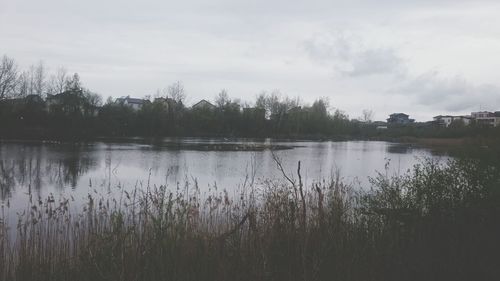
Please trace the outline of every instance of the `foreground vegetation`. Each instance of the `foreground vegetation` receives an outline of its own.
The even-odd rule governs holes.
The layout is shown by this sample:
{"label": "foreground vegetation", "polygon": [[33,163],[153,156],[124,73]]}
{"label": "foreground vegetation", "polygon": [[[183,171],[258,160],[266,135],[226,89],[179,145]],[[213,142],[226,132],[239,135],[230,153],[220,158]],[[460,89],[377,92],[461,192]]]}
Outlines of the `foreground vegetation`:
{"label": "foreground vegetation", "polygon": [[284,180],[256,182],[250,176],[245,182],[240,195],[233,198],[224,190],[215,190],[203,196],[194,181],[174,188],[145,186],[130,192],[117,188],[121,196],[109,198],[90,195],[83,210],[74,212],[69,199],[51,197],[43,199],[33,197],[25,213],[20,215],[17,229],[9,229],[5,222],[0,226],[0,280],[492,280],[496,280],[500,273],[498,254],[500,249],[500,170],[492,166],[485,166],[475,161],[454,160],[444,165],[430,161],[417,165],[405,175],[395,176],[383,173],[372,179],[370,190],[356,191],[337,175],[328,180],[316,182],[305,186],[301,177],[300,164],[293,176],[282,169]]}

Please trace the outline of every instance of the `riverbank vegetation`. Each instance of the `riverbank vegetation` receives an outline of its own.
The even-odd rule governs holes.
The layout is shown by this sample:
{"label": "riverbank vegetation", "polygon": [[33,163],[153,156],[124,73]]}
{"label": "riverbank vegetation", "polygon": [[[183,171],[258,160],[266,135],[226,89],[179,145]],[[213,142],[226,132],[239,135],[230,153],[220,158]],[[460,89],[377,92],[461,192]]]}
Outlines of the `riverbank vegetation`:
{"label": "riverbank vegetation", "polygon": [[311,104],[305,104],[297,98],[290,98],[276,90],[258,94],[254,101],[245,102],[231,97],[225,89],[211,95],[215,95],[214,104],[205,103],[205,106],[189,107],[185,105],[186,92],[181,82],[174,83],[164,89],[159,89],[155,94],[135,99],[136,105],[126,104],[124,99],[117,100],[109,99],[104,102],[102,97],[88,89],[82,83],[78,74],[70,75],[62,68],[49,75],[45,66],[40,63],[24,71],[19,71],[14,59],[4,56],[0,62],[0,137],[4,139],[56,139],[87,140],[99,137],[128,137],[135,136],[152,137],[181,136],[302,138],[315,139],[388,139],[407,137],[430,138],[478,138],[500,139],[500,127],[494,128],[485,127],[474,124],[467,126],[457,123],[445,129],[432,123],[380,126],[380,123],[372,122],[373,112],[364,109],[361,118],[352,118],[325,98],[318,99]]}
{"label": "riverbank vegetation", "polygon": [[0,225],[0,280],[286,280],[496,280],[500,273],[498,262],[500,226],[500,169],[471,160],[453,160],[446,164],[424,161],[403,175],[380,174],[371,180],[371,187],[360,191],[344,183],[338,173],[328,180],[305,184],[300,173],[300,162],[296,172],[284,171],[276,157],[277,168],[283,171],[283,181],[255,181],[250,175],[236,197],[229,196],[228,191],[215,188],[207,194],[201,194],[195,181],[171,188],[163,186],[144,186],[128,192],[117,187],[118,197],[90,194],[82,211],[73,211],[71,198],[37,198],[34,194],[25,212],[20,214],[17,226],[9,230],[5,219]]}

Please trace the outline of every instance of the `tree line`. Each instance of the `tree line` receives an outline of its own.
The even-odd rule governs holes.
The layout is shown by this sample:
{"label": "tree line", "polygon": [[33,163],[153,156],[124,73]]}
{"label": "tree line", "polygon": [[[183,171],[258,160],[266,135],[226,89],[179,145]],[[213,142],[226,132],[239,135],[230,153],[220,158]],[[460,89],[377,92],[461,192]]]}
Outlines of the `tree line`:
{"label": "tree line", "polygon": [[338,109],[330,113],[329,101],[325,98],[318,99],[311,105],[303,105],[299,99],[292,99],[276,91],[260,93],[252,104],[238,99],[231,98],[226,90],[222,89],[215,98],[213,107],[205,108],[192,108],[185,105],[186,94],[182,82],[176,82],[165,88],[157,91],[154,97],[149,96],[143,97],[140,109],[135,109],[110,98],[104,103],[101,96],[84,87],[78,74],[70,75],[64,68],[60,68],[54,73],[50,74],[42,62],[32,66],[27,70],[20,70],[14,59],[3,55],[0,68],[0,131],[3,136],[23,137],[52,136],[196,136],[232,136],[255,137],[280,136],[312,136],[347,135],[352,133],[352,125],[347,115]]}
{"label": "tree line", "polygon": [[[253,102],[244,102],[239,99],[231,97],[224,88],[216,95],[213,105],[206,107],[186,107],[185,102],[187,95],[182,82],[175,82],[163,89],[159,89],[154,95],[141,98],[140,108],[134,108],[123,102],[109,98],[104,103],[101,96],[84,87],[77,72],[71,76],[63,66],[51,74],[42,62],[32,66],[25,70],[20,70],[14,59],[3,56],[0,63],[0,137],[9,138],[68,138],[85,139],[99,136],[108,137],[145,136],[151,137],[174,136],[272,137],[301,138],[357,138],[380,137],[421,136],[457,137],[492,131],[474,127],[470,128],[455,126],[446,129],[423,123],[405,126],[394,126],[387,130],[381,130],[372,122],[373,114],[372,110],[363,110],[362,117],[351,120],[346,113],[330,106],[328,98],[319,98],[311,104],[305,104],[298,98],[291,98],[282,94],[277,90],[259,93]],[[498,130],[493,130],[494,134],[499,135]]]}

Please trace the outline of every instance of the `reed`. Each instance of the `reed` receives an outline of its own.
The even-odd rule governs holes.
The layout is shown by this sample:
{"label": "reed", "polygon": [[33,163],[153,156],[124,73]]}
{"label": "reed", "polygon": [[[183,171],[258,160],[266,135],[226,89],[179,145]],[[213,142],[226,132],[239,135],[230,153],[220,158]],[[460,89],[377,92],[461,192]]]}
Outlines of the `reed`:
{"label": "reed", "polygon": [[201,194],[196,181],[188,181],[173,188],[165,186],[138,187],[130,192],[118,188],[119,198],[90,194],[84,207],[75,212],[71,198],[31,198],[29,208],[20,216],[15,231],[3,219],[0,225],[0,280],[286,280],[495,280],[500,274],[498,254],[500,250],[500,171],[492,167],[483,167],[478,162],[455,160],[445,164],[425,161],[403,175],[395,176],[383,173],[372,179],[369,189],[360,191],[344,183],[338,173],[328,179],[304,185],[300,173],[300,166],[294,176],[285,173],[282,181],[246,181],[238,196],[230,196],[227,191],[215,188],[208,194]]}

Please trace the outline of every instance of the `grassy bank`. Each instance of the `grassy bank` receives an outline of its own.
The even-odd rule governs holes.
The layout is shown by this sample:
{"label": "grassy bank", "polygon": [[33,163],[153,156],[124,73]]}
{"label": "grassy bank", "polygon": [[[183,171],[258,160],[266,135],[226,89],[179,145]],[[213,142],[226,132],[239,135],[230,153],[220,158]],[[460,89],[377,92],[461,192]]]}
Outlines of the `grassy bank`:
{"label": "grassy bank", "polygon": [[480,137],[466,137],[444,138],[420,137],[399,137],[397,138],[392,138],[380,139],[383,140],[404,143],[411,143],[424,146],[431,147],[465,147],[470,145],[474,146],[485,147],[500,148],[500,138]]}
{"label": "grassy bank", "polygon": [[0,280],[327,280],[496,280],[500,274],[500,241],[500,171],[496,167],[484,166],[477,162],[457,160],[443,165],[429,161],[416,166],[406,174],[395,177],[382,173],[371,181],[371,188],[357,193],[337,176],[305,186],[301,180],[300,165],[294,175],[284,173],[284,181],[266,181],[255,183],[250,177],[235,200],[222,190],[215,190],[203,200],[195,181],[174,188],[148,187],[130,192],[121,191],[121,199],[90,196],[83,210],[75,213],[70,206],[72,200],[61,198],[32,198],[26,212],[20,216],[14,238],[4,222],[0,228]]}

